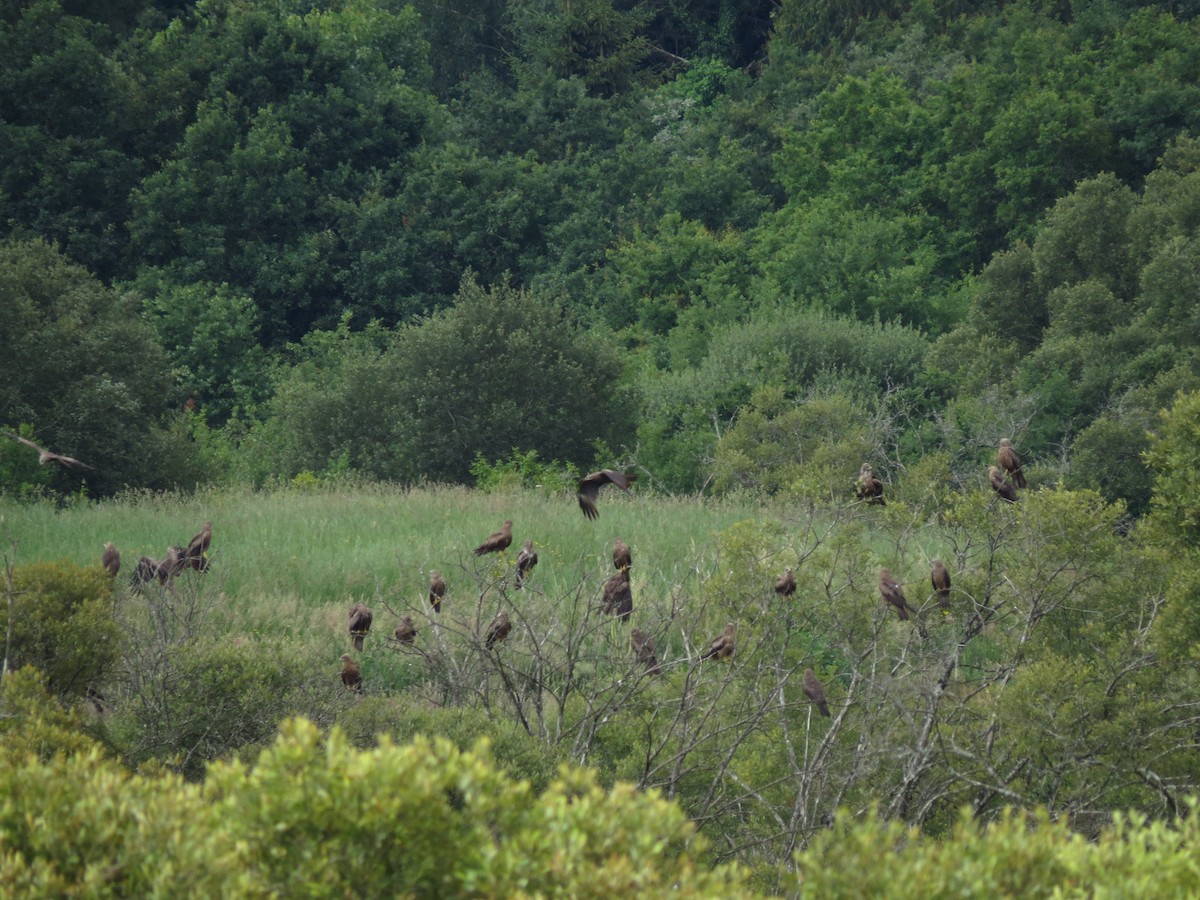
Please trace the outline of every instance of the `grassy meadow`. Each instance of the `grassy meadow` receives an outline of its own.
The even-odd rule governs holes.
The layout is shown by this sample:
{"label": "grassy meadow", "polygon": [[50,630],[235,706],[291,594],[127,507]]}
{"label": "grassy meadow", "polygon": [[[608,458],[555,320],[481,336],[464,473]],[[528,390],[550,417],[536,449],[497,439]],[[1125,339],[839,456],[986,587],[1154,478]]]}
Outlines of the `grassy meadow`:
{"label": "grassy meadow", "polygon": [[[412,489],[374,485],[269,491],[212,490],[192,495],[133,494],[107,501],[58,507],[50,503],[0,502],[0,533],[7,555],[17,563],[66,560],[81,565],[97,565],[104,541],[111,541],[121,550],[123,583],[142,554],[161,559],[171,544],[185,545],[206,519],[214,522],[210,572],[201,579],[190,572],[180,578],[180,589],[201,580],[220,610],[212,625],[219,630],[308,637],[327,632],[333,658],[345,647],[346,610],[355,602],[365,602],[376,612],[375,627],[390,632],[396,620],[385,609],[428,618],[426,595],[430,570],[440,569],[449,586],[445,611],[468,617],[478,612],[486,624],[496,612],[495,600],[480,596],[480,585],[491,584],[516,597],[509,580],[517,550],[530,537],[540,558],[522,602],[535,607],[538,598],[560,598],[582,589],[600,597],[604,580],[612,572],[611,546],[618,535],[633,547],[633,588],[637,609],[666,609],[673,603],[701,603],[704,583],[713,574],[720,535],[738,523],[776,522],[771,530],[783,534],[786,511],[748,502],[713,502],[622,494],[610,489],[601,495],[599,520],[589,521],[580,512],[573,495],[522,491],[484,493],[461,487],[439,486]],[[471,551],[508,518],[513,519],[513,544],[504,554],[476,558]],[[770,594],[769,570],[797,562],[788,558],[784,536],[777,553],[762,553],[762,587]]]}

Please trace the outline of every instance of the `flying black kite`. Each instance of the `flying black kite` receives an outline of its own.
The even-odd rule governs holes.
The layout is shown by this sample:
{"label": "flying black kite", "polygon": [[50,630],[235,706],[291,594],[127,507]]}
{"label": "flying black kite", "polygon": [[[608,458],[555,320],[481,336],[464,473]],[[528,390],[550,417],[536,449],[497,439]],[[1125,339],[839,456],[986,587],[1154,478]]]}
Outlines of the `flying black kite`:
{"label": "flying black kite", "polygon": [[627,475],[619,471],[610,469],[604,469],[588,475],[581,479],[578,486],[577,499],[584,516],[593,520],[599,517],[596,502],[600,490],[604,485],[612,483],[628,493],[630,485],[636,480],[636,474]]}

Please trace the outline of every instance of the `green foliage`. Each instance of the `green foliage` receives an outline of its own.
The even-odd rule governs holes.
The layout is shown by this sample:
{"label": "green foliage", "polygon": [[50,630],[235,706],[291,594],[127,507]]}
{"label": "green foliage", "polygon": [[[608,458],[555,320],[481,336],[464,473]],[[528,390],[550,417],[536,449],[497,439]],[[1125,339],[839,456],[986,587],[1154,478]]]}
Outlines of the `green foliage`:
{"label": "green foliage", "polygon": [[94,750],[69,756],[57,755],[43,762],[31,756],[0,768],[0,840],[4,848],[0,863],[0,890],[12,897],[137,895],[156,896],[195,892],[211,896],[230,894],[252,897],[261,893],[247,869],[248,854],[220,824],[198,787],[185,784],[172,775],[135,776]]}
{"label": "green foliage", "polygon": [[854,479],[862,460],[870,458],[874,449],[871,435],[862,410],[845,396],[813,397],[801,402],[789,402],[781,388],[767,388],[757,391],[739,415],[735,425],[721,437],[716,450],[716,478],[713,486],[718,490],[747,489],[773,494],[781,491],[811,499],[826,499],[842,495]]}
{"label": "green foliage", "polygon": [[251,481],[262,482],[273,476],[291,476],[301,472],[334,473],[349,469],[377,479],[401,478],[407,475],[405,433],[408,427],[401,413],[405,385],[396,376],[394,355],[386,350],[391,338],[375,322],[359,333],[351,331],[346,317],[334,331],[313,331],[299,344],[291,347],[296,364],[277,369],[275,391],[264,411],[266,415],[241,442],[234,462]]}
{"label": "green foliage", "polygon": [[577,465],[591,462],[595,440],[617,447],[627,438],[632,420],[631,399],[620,386],[621,366],[612,342],[600,331],[582,329],[555,299],[502,286],[486,289],[467,278],[459,289],[454,306],[397,333],[392,353],[395,381],[402,386],[397,417],[406,421],[403,440],[408,456],[408,478],[421,474],[437,480],[463,481],[478,453],[493,460],[516,448]]}
{"label": "green foliage", "polygon": [[575,490],[580,477],[579,470],[574,466],[556,461],[542,463],[537,460],[537,451],[531,450],[523,453],[515,448],[507,459],[499,459],[492,465],[479,453],[470,469],[470,474],[475,480],[475,486],[483,491],[506,490],[517,488],[535,488],[552,494]]}
{"label": "green foliage", "polygon": [[[107,289],[79,266],[71,263],[54,248],[41,241],[0,243],[0,296],[4,296],[5,314],[0,317],[0,381],[6,386],[0,406],[0,420],[14,430],[22,423],[32,424],[36,443],[90,464],[96,471],[55,471],[50,483],[62,490],[77,488],[84,479],[93,493],[111,493],[126,484],[156,485],[167,479],[168,464],[156,457],[157,443],[165,438],[161,424],[170,399],[166,362],[151,330],[139,320],[134,298]],[[33,452],[5,441],[4,455]]]}
{"label": "green foliage", "polygon": [[1177,395],[1171,407],[1161,413],[1161,421],[1146,455],[1146,460],[1155,472],[1153,503],[1155,521],[1182,546],[1192,548],[1200,546],[1200,476],[1200,391]]}
{"label": "green foliage", "polygon": [[[328,673],[320,673],[308,661],[316,648],[298,641],[256,640],[226,636],[188,638],[176,643],[163,642],[159,633],[139,632],[136,646],[129,647],[115,689],[115,710],[103,724],[103,737],[131,766],[161,761],[190,779],[199,779],[209,762],[237,752],[248,752],[271,741],[278,722],[291,715],[304,714],[324,723],[332,722],[333,711],[347,694],[334,677],[338,669],[331,653]],[[151,605],[170,602],[166,595],[150,599]]]}
{"label": "green foliage", "polygon": [[13,567],[11,584],[6,586],[6,629],[11,628],[10,667],[33,666],[45,674],[48,689],[63,697],[82,697],[89,688],[98,687],[114,671],[120,652],[120,632],[114,610],[116,600],[112,579],[98,564],[85,568],[65,561],[60,563],[35,563]]}
{"label": "green foliage", "polygon": [[539,796],[494,768],[482,743],[474,753],[459,751],[444,739],[397,746],[386,740],[373,750],[355,751],[336,730],[324,741],[313,724],[298,719],[285,725],[279,739],[252,764],[214,765],[203,791],[170,775],[132,776],[93,754],[4,767],[0,792],[10,800],[0,810],[0,836],[5,846],[0,882],[9,896],[106,891],[143,895],[199,891],[206,894],[327,896],[351,885],[357,892],[499,896],[518,894],[599,897],[636,890],[651,896],[749,896],[738,870],[704,863],[704,844],[676,805],[623,785],[605,792],[586,771],[567,769]]}
{"label": "green foliage", "polygon": [[354,254],[342,238],[361,207],[377,193],[394,189],[402,180],[406,160],[436,119],[433,99],[426,93],[427,49],[419,39],[414,10],[392,11],[377,4],[348,0],[320,10],[299,2],[278,11],[262,5],[219,2],[199,5],[186,33],[178,28],[160,35],[161,41],[177,40],[181,60],[198,68],[189,77],[202,87],[180,142],[162,168],[144,180],[133,196],[132,238],[143,263],[162,267],[181,286],[202,282],[229,285],[234,293],[252,297],[260,309],[264,341],[271,347],[298,338],[313,327],[332,327],[340,311],[338,272],[349,267]]}
{"label": "green foliage", "polygon": [[175,379],[180,391],[194,400],[209,425],[222,426],[238,408],[253,410],[266,398],[268,357],[260,342],[258,309],[249,297],[236,295],[225,285],[194,284],[183,287],[166,282],[158,283],[144,272],[140,287],[147,295],[144,305],[146,314],[173,366]]}
{"label": "green foliage", "polygon": [[133,75],[110,57],[115,38],[107,26],[73,13],[57,0],[37,0],[0,18],[0,193],[5,211],[0,219],[0,238],[40,238],[61,247],[66,256],[103,278],[128,272],[128,194],[148,169],[140,128],[143,109]]}
{"label": "green foliage", "polygon": [[816,396],[843,394],[850,403],[865,403],[891,385],[910,382],[921,367],[929,344],[918,331],[899,325],[866,324],[831,315],[775,308],[762,310],[746,323],[727,327],[714,337],[701,363],[694,368],[662,373],[650,368],[641,373],[643,408],[639,429],[640,461],[662,481],[675,489],[694,490],[706,481],[720,436],[730,428],[739,410],[759,387],[782,387],[798,393],[820,388]]}
{"label": "green foliage", "polygon": [[1190,859],[1197,837],[1194,816],[1189,815],[1172,822],[1148,822],[1142,817],[1117,815],[1095,843],[1071,831],[1070,823],[1039,810],[1028,815],[1013,811],[984,827],[963,809],[948,840],[935,840],[883,818],[874,810],[857,820],[846,812],[804,852],[796,855],[796,873],[788,878],[790,891],[796,897],[857,896],[900,897],[916,893],[968,897],[1092,896],[1098,893],[1139,895],[1147,891],[1166,894],[1189,890],[1194,874]]}
{"label": "green foliage", "polygon": [[99,744],[85,733],[84,707],[80,705],[66,706],[49,690],[44,674],[31,667],[5,673],[0,683],[0,754],[6,768],[16,764],[30,756],[46,761],[56,756],[86,754],[99,748]]}
{"label": "green foliage", "polygon": [[539,0],[515,0],[507,5],[508,29],[521,53],[517,68],[525,79],[579,79],[594,95],[607,96],[629,90],[653,76],[645,65],[650,51],[649,42],[642,31],[649,17],[649,10],[641,5],[630,7],[607,0],[585,0],[565,8]]}

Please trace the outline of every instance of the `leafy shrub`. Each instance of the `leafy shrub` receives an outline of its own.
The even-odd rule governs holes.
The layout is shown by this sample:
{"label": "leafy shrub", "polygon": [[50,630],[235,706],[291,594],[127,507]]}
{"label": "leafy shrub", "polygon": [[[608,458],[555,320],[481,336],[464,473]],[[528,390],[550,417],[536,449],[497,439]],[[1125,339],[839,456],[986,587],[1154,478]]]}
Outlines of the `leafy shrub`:
{"label": "leafy shrub", "polygon": [[518,488],[536,488],[551,493],[567,490],[575,490],[580,476],[579,470],[573,465],[556,460],[544,463],[537,460],[538,453],[535,449],[523,452],[515,447],[506,459],[498,459],[494,464],[487,461],[480,452],[469,470],[476,482],[476,487],[484,491]]}
{"label": "leafy shrub", "polygon": [[105,739],[133,765],[157,759],[179,769],[187,778],[200,778],[207,762],[232,753],[250,751],[269,742],[280,720],[300,712],[330,724],[336,704],[349,702],[342,685],[336,681],[337,665],[331,661],[326,671],[310,663],[313,649],[294,642],[275,640],[254,642],[200,637],[172,646],[143,647],[128,661],[118,688],[116,710],[103,727]]}
{"label": "leafy shrub", "polygon": [[114,613],[114,592],[112,579],[98,566],[85,568],[64,561],[57,563],[40,563],[14,567],[9,612],[11,619],[10,669],[29,664],[44,673],[50,690],[61,696],[82,696],[88,688],[99,685],[113,669],[120,655],[119,628]]}
{"label": "leafy shrub", "polygon": [[833,827],[819,834],[806,851],[795,856],[796,870],[787,878],[790,897],[900,897],[923,896],[983,897],[1118,896],[1176,896],[1189,893],[1194,887],[1194,856],[1200,832],[1194,813],[1173,822],[1148,822],[1144,817],[1116,815],[1097,841],[1090,842],[1072,830],[1066,819],[1053,820],[1044,809],[1027,814],[1012,811],[984,827],[964,809],[951,835],[944,842],[924,837],[918,830],[882,819],[875,810],[860,818],[840,811]]}
{"label": "leafy shrub", "polygon": [[748,896],[741,874],[731,866],[709,867],[704,859],[705,843],[676,805],[623,784],[606,792],[586,770],[564,768],[543,794],[505,776],[490,761],[485,743],[467,753],[442,740],[419,739],[402,747],[385,740],[374,750],[355,751],[337,729],[324,740],[313,724],[295,719],[254,764],[236,763],[213,765],[203,790],[169,774],[134,776],[94,752],[42,761],[31,757],[0,771],[0,847],[0,889],[8,896],[88,895],[333,896],[351,892],[364,896],[705,896]]}

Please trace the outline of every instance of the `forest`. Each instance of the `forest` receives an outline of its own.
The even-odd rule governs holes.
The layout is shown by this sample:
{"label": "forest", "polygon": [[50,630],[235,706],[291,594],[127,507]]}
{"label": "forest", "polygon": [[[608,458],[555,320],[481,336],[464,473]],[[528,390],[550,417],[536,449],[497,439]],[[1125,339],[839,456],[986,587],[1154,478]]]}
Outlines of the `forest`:
{"label": "forest", "polygon": [[[0,755],[84,805],[178,791],[177,806],[212,818],[209,842],[191,849],[146,844],[146,857],[118,871],[120,816],[93,837],[102,865],[40,846],[19,803],[0,808],[0,888],[29,894],[171,892],[203,869],[213,892],[272,896],[303,844],[276,858],[245,859],[245,844],[285,797],[259,779],[264,809],[217,815],[237,782],[304,765],[311,779],[333,764],[389,771],[424,746],[450,847],[481,841],[461,814],[483,791],[526,790],[545,804],[544,819],[479,805],[493,851],[421,875],[409,861],[357,858],[354,836],[378,826],[326,823],[342,849],[311,852],[368,878],[413,878],[403,890],[460,894],[690,890],[695,896],[882,892],[901,870],[928,890],[1019,895],[1088,884],[1087,878],[1167,876],[1200,792],[1200,7],[1194,0],[77,0],[0,1],[0,546],[5,550],[5,676],[0,690]],[[140,555],[160,557],[212,521],[211,567],[133,584]],[[359,602],[376,615],[363,651],[361,693],[338,681],[348,610]],[[629,493],[606,486],[599,519],[581,517],[574,495],[581,475],[605,468],[637,475]],[[633,591],[629,623],[597,607],[622,537],[634,554],[624,582]],[[988,483],[1001,439],[1011,439],[1028,483],[1007,503]],[[641,817],[663,822],[656,845],[599,847]],[[1102,870],[1087,849],[1136,845],[1146,855]],[[872,842],[907,847],[889,869],[863,870]],[[526,586],[515,579],[517,551],[531,539],[542,558]],[[886,504],[865,503],[854,490],[862,465],[876,475]],[[513,543],[476,558],[470,551],[506,519]],[[727,660],[701,658],[729,621],[738,650]],[[590,825],[562,808],[585,794],[606,811]],[[101,546],[111,540],[125,553],[115,580],[99,568]],[[437,568],[450,584],[444,613],[424,597]],[[1042,857],[1025,884],[1003,853]],[[500,610],[516,627],[502,644],[485,635]],[[587,842],[598,855],[540,883]],[[889,602],[879,570],[901,583],[910,607]],[[946,563],[948,599],[929,581],[933,559]],[[416,623],[416,643],[397,646],[398,619]],[[304,890],[336,894],[318,866]],[[822,682],[830,716],[801,687]]]}

